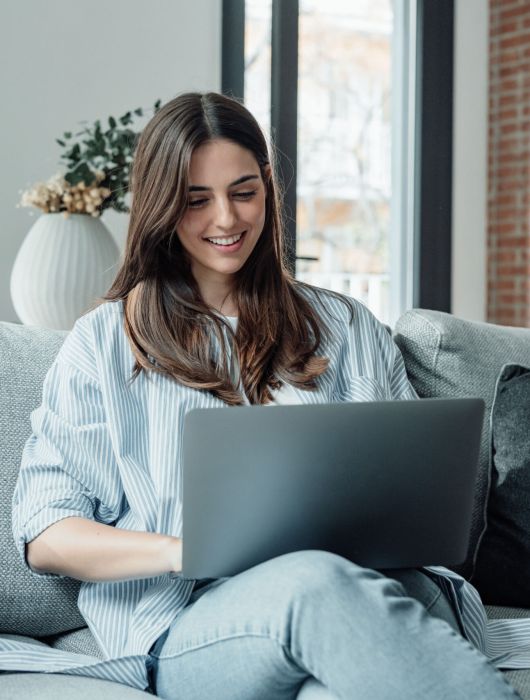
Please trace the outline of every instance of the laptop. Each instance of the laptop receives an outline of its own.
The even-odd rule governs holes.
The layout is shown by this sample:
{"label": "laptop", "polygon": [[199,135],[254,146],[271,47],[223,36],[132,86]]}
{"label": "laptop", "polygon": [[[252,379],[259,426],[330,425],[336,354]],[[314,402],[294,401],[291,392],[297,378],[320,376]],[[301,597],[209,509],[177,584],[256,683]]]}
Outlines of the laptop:
{"label": "laptop", "polygon": [[485,402],[478,398],[367,402],[303,405],[243,406],[191,410],[185,417],[183,439],[183,576],[189,578],[215,578],[231,576],[274,557],[296,550],[328,550],[367,568],[386,569],[432,565],[455,566],[464,560],[467,552]]}

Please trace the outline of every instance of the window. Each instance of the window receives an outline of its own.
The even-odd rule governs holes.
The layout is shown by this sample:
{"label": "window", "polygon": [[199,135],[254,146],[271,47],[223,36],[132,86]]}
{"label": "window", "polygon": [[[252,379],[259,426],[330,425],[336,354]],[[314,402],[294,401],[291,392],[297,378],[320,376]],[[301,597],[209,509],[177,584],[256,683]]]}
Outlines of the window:
{"label": "window", "polygon": [[450,280],[450,189],[452,82],[452,1],[422,0],[338,0],[225,0],[225,5],[238,5],[244,34],[244,100],[278,148],[286,194],[292,263],[297,278],[362,299],[381,320],[391,325],[406,308],[423,305],[448,311]]}

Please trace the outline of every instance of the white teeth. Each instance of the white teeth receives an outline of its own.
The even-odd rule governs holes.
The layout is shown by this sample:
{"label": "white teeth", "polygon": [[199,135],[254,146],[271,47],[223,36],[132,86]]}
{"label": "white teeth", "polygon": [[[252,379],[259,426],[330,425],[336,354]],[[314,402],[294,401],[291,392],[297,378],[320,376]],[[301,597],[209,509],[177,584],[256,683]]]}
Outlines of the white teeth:
{"label": "white teeth", "polygon": [[225,246],[234,244],[235,242],[239,241],[243,234],[239,234],[228,238],[208,238],[207,240],[214,243],[218,245],[225,245]]}

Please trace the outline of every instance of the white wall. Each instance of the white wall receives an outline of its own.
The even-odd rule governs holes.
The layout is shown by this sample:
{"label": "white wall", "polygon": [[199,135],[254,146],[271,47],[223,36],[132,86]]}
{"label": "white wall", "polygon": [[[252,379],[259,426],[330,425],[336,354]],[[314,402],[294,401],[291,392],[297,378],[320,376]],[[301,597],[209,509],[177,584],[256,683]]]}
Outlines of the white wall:
{"label": "white wall", "polygon": [[[14,259],[25,235],[34,220],[28,212],[37,210],[16,208],[20,190],[57,172],[60,148],[54,141],[65,131],[76,130],[80,121],[119,116],[134,107],[151,107],[158,97],[164,102],[184,90],[219,90],[221,55],[221,0],[151,0],[94,0],[82,3],[69,0],[21,0],[0,4],[0,80],[2,99],[2,127],[0,131],[0,210],[3,216],[0,231],[0,321],[18,321],[10,300],[9,279]],[[111,213],[103,216],[121,249],[125,238],[127,216]]]}
{"label": "white wall", "polygon": [[453,249],[452,272],[452,313],[462,318],[481,321],[486,319],[487,286],[487,178],[488,112],[488,35],[489,31],[488,14],[488,0],[455,0],[455,60],[454,111],[453,182]]}

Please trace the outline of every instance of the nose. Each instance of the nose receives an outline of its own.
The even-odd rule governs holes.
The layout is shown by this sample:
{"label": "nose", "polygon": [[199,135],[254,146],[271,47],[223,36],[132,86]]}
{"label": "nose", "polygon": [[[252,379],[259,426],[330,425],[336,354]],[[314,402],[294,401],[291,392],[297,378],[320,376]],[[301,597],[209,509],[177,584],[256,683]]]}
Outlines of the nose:
{"label": "nose", "polygon": [[228,197],[221,197],[216,201],[215,219],[215,223],[218,228],[227,231],[233,228],[237,219],[233,203]]}

